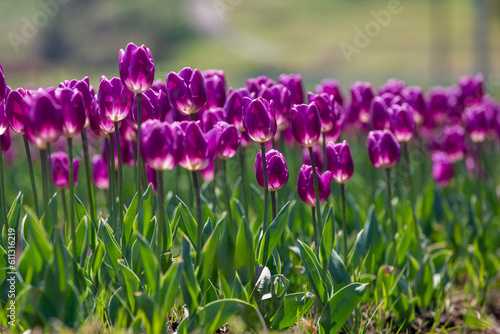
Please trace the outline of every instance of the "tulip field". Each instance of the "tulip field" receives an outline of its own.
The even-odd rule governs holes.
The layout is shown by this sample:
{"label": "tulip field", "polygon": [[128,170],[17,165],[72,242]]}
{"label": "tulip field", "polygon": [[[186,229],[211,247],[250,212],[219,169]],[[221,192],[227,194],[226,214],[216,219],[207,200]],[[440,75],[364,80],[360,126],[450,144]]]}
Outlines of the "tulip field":
{"label": "tulip field", "polygon": [[0,287],[0,332],[168,333],[500,333],[500,195],[499,174],[500,103],[485,92],[483,76],[465,76],[449,86],[423,89],[393,78],[378,88],[367,82],[356,82],[345,92],[337,80],[325,79],[307,91],[300,74],[282,74],[275,79],[264,76],[248,79],[244,87],[229,87],[222,70],[183,69],[157,79],[152,54],[148,47],[131,44],[119,52],[117,78],[101,77],[98,87],[92,87],[89,78],[68,80],[38,89],[8,87],[9,79],[0,66]]}

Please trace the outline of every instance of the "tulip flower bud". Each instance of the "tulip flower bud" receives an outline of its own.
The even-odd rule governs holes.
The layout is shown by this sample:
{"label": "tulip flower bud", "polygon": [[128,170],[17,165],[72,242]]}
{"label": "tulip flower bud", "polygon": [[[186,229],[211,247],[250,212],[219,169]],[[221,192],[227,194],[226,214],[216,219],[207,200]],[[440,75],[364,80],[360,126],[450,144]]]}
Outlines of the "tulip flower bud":
{"label": "tulip flower bud", "polygon": [[225,114],[225,112],[223,108],[215,107],[214,108],[210,108],[204,111],[202,115],[202,120],[203,128],[205,132],[210,130],[214,127],[215,127],[217,123],[225,120],[226,119]]}
{"label": "tulip flower bud", "polygon": [[157,120],[148,120],[141,125],[141,137],[140,139],[141,155],[146,164],[156,170],[172,170],[180,162],[183,148],[183,140],[182,131],[175,125],[172,126],[165,122],[161,122]]}
{"label": "tulip flower bud", "polygon": [[223,107],[225,103],[226,99],[226,82],[223,70],[207,70],[202,73],[205,80],[207,92],[207,102],[203,108],[204,109],[215,107]]}
{"label": "tulip flower bud", "polygon": [[[268,191],[276,191],[282,188],[287,182],[289,177],[289,173],[284,155],[278,151],[273,149],[266,153],[266,162],[268,178]],[[260,187],[264,188],[264,175],[262,161],[262,153],[263,152],[259,151],[256,156],[255,165],[255,172],[257,181]]]}
{"label": "tulip flower bud", "polygon": [[345,140],[343,143],[329,143],[326,147],[326,157],[327,169],[331,172],[332,178],[334,181],[340,184],[344,184],[348,182],[353,175],[354,169],[353,160],[349,146]]}
{"label": "tulip flower bud", "polygon": [[56,97],[61,108],[63,119],[62,135],[67,138],[72,138],[80,134],[84,127],[87,119],[84,99],[80,91],[69,88],[58,88],[56,91]]}
{"label": "tulip flower bud", "polygon": [[415,123],[418,125],[422,124],[424,116],[426,112],[426,104],[423,95],[422,88],[415,86],[405,88],[402,92],[403,101],[407,103],[413,108],[413,115]]}
{"label": "tulip flower bud", "polygon": [[260,77],[247,79],[246,89],[247,89],[249,93],[251,98],[253,99],[260,96],[263,90],[272,86],[276,84],[276,82],[266,76],[258,76]]}
{"label": "tulip flower bud", "polygon": [[29,112],[31,108],[32,99],[31,92],[26,90],[22,88],[19,88],[10,92],[6,100],[5,107],[6,114],[10,125],[12,129],[16,132],[21,134],[25,134],[25,125],[26,121],[25,117]]}
{"label": "tulip flower bud", "polygon": [[90,128],[96,135],[104,138],[108,138],[110,133],[114,133],[115,129],[114,124],[112,121],[105,117],[99,106],[97,99],[94,98],[89,115]]}
{"label": "tulip flower bud", "polygon": [[393,95],[401,95],[406,85],[404,81],[392,78],[393,79],[390,79],[383,85],[379,88],[379,95],[381,95],[385,93],[390,93]]}
{"label": "tulip flower bud", "polygon": [[437,151],[432,154],[432,174],[437,184],[442,187],[446,186],[452,178],[454,174],[454,170],[453,165],[447,154],[443,152]]}
{"label": "tulip flower bud", "polygon": [[371,124],[373,130],[382,130],[390,128],[390,116],[387,104],[382,97],[377,96],[372,100],[371,111]]}
{"label": "tulip flower bud", "polygon": [[41,90],[35,93],[35,98],[27,118],[26,116],[27,138],[40,149],[47,149],[47,143],[54,141],[60,136],[63,128],[63,117],[60,106],[56,102],[52,96],[50,91],[45,91]]}
{"label": "tulip flower bud", "polygon": [[217,148],[217,156],[219,159],[226,160],[232,158],[236,154],[238,147],[240,141],[241,135],[238,131],[235,126],[221,121],[215,125],[221,129],[220,137]]}
{"label": "tulip flower bud", "polygon": [[[299,170],[297,190],[300,198],[303,202],[312,207],[316,207],[316,202],[314,186],[313,173],[312,167],[307,165],[303,165]],[[331,171],[327,171],[320,175],[319,171],[316,167],[316,173],[317,173],[320,203],[324,202],[328,197],[330,193]]]}
{"label": "tulip flower bud", "polygon": [[301,105],[297,105],[291,109],[292,121],[292,131],[295,139],[301,146],[308,147],[313,147],[318,141],[321,134],[321,121],[316,104],[312,103],[308,105],[303,104]]}
{"label": "tulip flower bud", "polygon": [[246,132],[243,123],[243,117],[245,110],[245,105],[243,99],[245,97],[249,97],[250,93],[244,88],[243,88],[239,90],[230,90],[229,94],[225,103],[224,108],[226,116],[226,120],[229,124],[233,124],[237,128],[239,132]]}
{"label": "tulip flower bud", "polygon": [[359,120],[363,123],[368,123],[370,119],[370,110],[372,100],[375,95],[374,91],[370,83],[366,82],[356,82],[351,87],[351,104],[352,112],[356,114]]}
{"label": "tulip flower bud", "polygon": [[465,133],[464,128],[458,125],[453,126],[448,126],[443,129],[443,139],[441,147],[443,151],[447,154],[451,162],[454,163],[459,161],[463,159],[467,151],[467,148],[465,142]]}
{"label": "tulip flower bud", "polygon": [[473,105],[473,106],[466,108],[464,115],[466,129],[472,141],[476,143],[479,143],[484,141],[486,137],[486,134],[489,128],[486,117],[485,109],[483,105]]}
{"label": "tulip flower bud", "polygon": [[291,94],[291,100],[292,104],[304,104],[304,96],[302,84],[302,76],[299,74],[281,74],[278,79],[279,82],[288,88]]}
{"label": "tulip flower bud", "polygon": [[106,118],[113,122],[118,122],[126,118],[130,111],[131,110],[134,96],[132,92],[125,87],[120,79],[115,77],[109,80],[104,76],[102,76],[100,82],[98,93],[98,102],[101,111]]}
{"label": "tulip flower bud", "polygon": [[178,74],[174,72],[170,72],[167,77],[167,87],[168,97],[171,103],[176,110],[183,114],[188,115],[197,113],[207,102],[207,90],[205,80],[199,69],[194,70],[188,67],[181,70]]}
{"label": "tulip flower bud", "polygon": [[334,107],[334,97],[325,93],[318,94],[308,93],[308,97],[309,103],[313,103],[317,106],[319,114],[321,121],[321,132],[327,132],[331,130],[337,121],[339,116],[336,109]]}
{"label": "tulip flower bud", "polygon": [[401,154],[400,145],[399,143],[391,131],[387,130],[380,131],[372,131],[368,134],[367,143],[368,152],[370,160],[376,168],[382,168],[386,169],[395,166],[399,162]]}
{"label": "tulip flower bud", "polygon": [[183,167],[191,171],[200,170],[206,168],[215,157],[220,136],[220,128],[216,127],[205,133],[203,132],[199,121],[195,122],[191,121],[180,122],[177,126],[182,130],[184,143],[184,151],[181,157],[179,164]]}
{"label": "tulip flower bud", "polygon": [[475,76],[469,76],[463,77],[459,80],[460,94],[460,98],[464,106],[469,106],[474,104],[478,104],[482,101],[484,94],[484,80],[483,75],[479,74]]}
{"label": "tulip flower bud", "polygon": [[74,79],[70,81],[67,80],[59,84],[59,88],[70,88],[79,91],[82,95],[84,101],[85,107],[85,113],[87,117],[90,112],[92,106],[92,102],[94,98],[93,88],[90,85],[88,76],[80,80]]}
{"label": "tulip flower bud", "polygon": [[244,104],[249,103],[244,112],[243,124],[246,131],[252,140],[263,144],[273,138],[277,130],[277,124],[275,116],[274,101],[269,102],[261,97],[251,100],[248,98],[244,98]]}
{"label": "tulip flower bud", "polygon": [[392,110],[390,118],[391,128],[392,131],[399,142],[407,142],[411,140],[416,127],[413,115],[413,110],[409,104],[405,103],[402,105],[393,105],[390,109]]}
{"label": "tulip flower bud", "polygon": [[341,106],[345,105],[343,104],[344,100],[342,90],[340,84],[337,80],[327,79],[321,81],[320,85],[316,85],[316,93],[320,94],[321,93],[326,93],[329,95],[334,97],[334,101],[338,103]]}
{"label": "tulip flower bud", "polygon": [[0,63],[0,104],[2,104],[7,96],[7,86],[5,78],[3,71],[2,65]]}
{"label": "tulip flower bud", "polygon": [[[69,163],[67,154],[63,152],[56,152],[50,155],[52,166],[52,170],[54,183],[57,188],[62,189],[68,189],[70,185],[69,174]],[[77,186],[79,165],[80,162],[78,158],[72,160],[73,165],[74,185]]]}
{"label": "tulip flower bud", "polygon": [[263,89],[260,96],[267,100],[269,102],[273,101],[275,108],[275,115],[278,129],[281,130],[289,126],[289,113],[291,105],[291,94],[288,88],[281,84],[277,84],[270,87]]}
{"label": "tulip flower bud", "polygon": [[108,166],[105,159],[100,155],[95,155],[92,159],[93,181],[97,188],[105,190],[109,188]]}
{"label": "tulip flower bud", "polygon": [[133,43],[129,43],[124,51],[122,48],[119,52],[119,68],[120,78],[124,86],[130,91],[136,93],[142,93],[149,89],[153,83],[155,72],[154,62],[151,51],[144,45],[138,47]]}
{"label": "tulip flower bud", "polygon": [[449,91],[444,88],[438,86],[430,90],[429,95],[428,107],[429,111],[429,115],[438,123],[443,122],[446,118],[448,113],[452,106],[456,103],[455,98],[450,95]]}

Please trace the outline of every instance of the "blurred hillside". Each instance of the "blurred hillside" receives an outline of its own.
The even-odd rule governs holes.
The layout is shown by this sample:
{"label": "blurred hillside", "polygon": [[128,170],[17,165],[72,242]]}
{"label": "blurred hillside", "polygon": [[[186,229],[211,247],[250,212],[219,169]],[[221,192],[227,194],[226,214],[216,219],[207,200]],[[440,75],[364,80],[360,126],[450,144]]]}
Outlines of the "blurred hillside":
{"label": "blurred hillside", "polygon": [[[498,96],[500,91],[500,1],[489,0],[333,0],[312,1],[290,0],[138,0],[43,0],[31,2],[15,0],[3,0],[0,4],[0,58],[8,83],[13,87],[30,83],[37,85],[54,85],[65,79],[78,78],[88,75],[96,86],[101,75],[118,76],[117,52],[129,42],[145,44],[152,50],[157,68],[157,78],[164,79],[169,71],[177,71],[185,66],[224,69],[231,86],[241,86],[247,77],[265,74],[275,77],[282,72],[298,72],[303,73],[307,89],[312,89],[317,82],[326,77],[338,78],[345,88],[357,80],[368,80],[377,85],[392,77],[399,77],[411,84],[427,86],[433,84],[449,84],[460,76],[477,71],[477,45],[482,42],[488,44],[486,68],[492,73],[487,79],[488,87]],[[489,22],[489,35],[481,33],[480,37],[473,18],[478,15],[473,4],[488,1],[490,6],[485,17],[483,13],[478,22]]]}

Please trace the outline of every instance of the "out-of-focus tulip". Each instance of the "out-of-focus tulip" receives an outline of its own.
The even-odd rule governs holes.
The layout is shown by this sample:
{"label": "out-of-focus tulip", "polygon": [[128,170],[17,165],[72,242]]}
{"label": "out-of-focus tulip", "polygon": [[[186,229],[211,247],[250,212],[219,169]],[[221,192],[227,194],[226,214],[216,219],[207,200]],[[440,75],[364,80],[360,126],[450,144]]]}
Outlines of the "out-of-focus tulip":
{"label": "out-of-focus tulip", "polygon": [[[307,165],[303,165],[299,171],[297,189],[300,198],[303,202],[312,207],[316,207],[316,200],[314,187],[313,172],[312,167]],[[316,173],[317,173],[320,203],[324,202],[330,194],[331,171],[326,171],[321,175],[316,167]]]}
{"label": "out-of-focus tulip", "polygon": [[86,122],[86,109],[83,97],[80,91],[65,87],[66,88],[60,88],[56,90],[56,94],[57,102],[59,103],[63,117],[62,135],[67,138],[72,138],[80,134],[84,127]]}
{"label": "out-of-focus tulip", "polygon": [[[316,145],[312,147],[313,149],[313,153],[315,165],[320,171],[323,170],[324,164],[324,159],[322,149],[317,145]],[[308,148],[304,148],[302,151],[302,156],[303,164],[308,165],[312,165],[311,163],[310,154]]]}
{"label": "out-of-focus tulip", "polygon": [[247,79],[246,88],[250,94],[250,98],[255,98],[261,95],[262,90],[264,90],[276,84],[276,82],[266,76],[260,76],[256,78],[251,78]]}
{"label": "out-of-focus tulip", "polygon": [[441,148],[448,156],[451,162],[454,163],[459,161],[463,159],[467,151],[467,148],[465,142],[465,133],[464,128],[459,125],[455,125],[443,128],[443,139],[442,143]]}
{"label": "out-of-focus tulip", "polygon": [[374,91],[370,83],[366,82],[355,82],[351,87],[351,107],[353,111],[358,117],[359,120],[363,123],[368,123],[370,119],[371,102],[375,95]]}
{"label": "out-of-focus tulip", "polygon": [[141,150],[141,155],[145,163],[156,170],[172,170],[179,162],[183,153],[183,140],[182,131],[175,125],[172,126],[165,122],[161,122],[157,120],[149,120],[141,125],[141,136],[140,140]]}
{"label": "out-of-focus tulip", "polygon": [[344,100],[342,91],[340,83],[336,80],[330,79],[324,79],[326,80],[322,80],[320,84],[316,86],[316,93],[326,93],[334,97],[334,101],[338,103],[341,106],[345,105],[344,104]]}
{"label": "out-of-focus tulip", "polygon": [[127,141],[131,142],[135,142],[137,139],[137,132],[132,125],[131,126],[129,122],[122,122],[120,125],[119,129],[120,137],[125,139]]}
{"label": "out-of-focus tulip", "polygon": [[402,91],[402,96],[404,101],[410,105],[414,109],[413,116],[416,124],[419,125],[423,122],[423,119],[426,112],[426,105],[422,90],[420,87],[415,86],[411,86],[406,88]]}
{"label": "out-of-focus tulip", "polygon": [[236,154],[240,140],[241,136],[239,132],[234,125],[231,125],[225,122],[219,122],[215,125],[221,129],[220,136],[217,147],[217,158],[224,160],[232,158]]}
{"label": "out-of-focus tulip", "polygon": [[114,133],[115,129],[114,124],[112,121],[105,117],[104,113],[102,112],[96,99],[94,99],[91,108],[89,115],[90,127],[96,135],[104,138],[108,138],[111,133]]}
{"label": "out-of-focus tulip", "polygon": [[459,82],[460,92],[460,98],[462,103],[467,106],[480,103],[482,101],[484,94],[484,80],[483,75],[479,74],[475,76],[468,76],[460,78]]}
{"label": "out-of-focus tulip", "polygon": [[225,103],[226,97],[226,82],[223,70],[207,70],[202,72],[203,76],[205,80],[207,92],[207,102],[203,108],[206,109],[213,107],[223,107]]}
{"label": "out-of-focus tulip", "polygon": [[278,79],[279,82],[288,88],[291,94],[291,98],[292,104],[304,104],[304,96],[302,84],[302,76],[299,74],[281,74]]}
{"label": "out-of-focus tulip", "polygon": [[205,80],[199,69],[194,70],[188,67],[181,70],[178,74],[174,72],[170,72],[167,77],[167,85],[168,97],[174,108],[183,114],[188,115],[197,113],[207,102],[207,90]]}
{"label": "out-of-focus tulip", "polygon": [[98,102],[101,111],[106,118],[113,122],[119,122],[126,118],[130,111],[131,110],[134,96],[132,92],[125,87],[119,78],[115,77],[109,80],[105,76],[101,77],[98,93]]}
{"label": "out-of-focus tulip", "polygon": [[454,97],[450,95],[447,89],[443,87],[433,87],[429,92],[428,97],[428,109],[431,117],[438,123],[443,122],[446,118],[451,108],[456,102]]}
{"label": "out-of-focus tulip", "polygon": [[402,105],[393,105],[390,109],[392,110],[390,118],[391,129],[395,136],[399,142],[407,142],[411,140],[416,127],[413,115],[413,110],[409,104],[405,103]]}
{"label": "out-of-focus tulip", "polygon": [[217,152],[217,146],[220,136],[220,128],[216,127],[206,133],[203,132],[199,121],[194,122],[192,121],[179,122],[179,126],[183,133],[184,149],[179,164],[183,167],[191,171],[201,170],[208,166],[210,162],[214,159]]}
{"label": "out-of-focus tulip", "polygon": [[336,182],[340,184],[344,184],[348,182],[352,176],[354,171],[354,166],[352,157],[351,152],[349,146],[345,140],[341,143],[329,143],[326,147],[326,158],[327,168],[331,173],[332,179]]}
{"label": "out-of-focus tulip", "polygon": [[3,152],[7,152],[11,146],[12,141],[11,139],[10,130],[8,129],[2,134],[0,134],[0,147],[2,151]]}
{"label": "out-of-focus tulip", "polygon": [[[167,103],[166,99],[166,95],[161,91],[157,92],[151,89],[149,89],[141,95],[141,123],[151,119],[161,120],[161,114],[165,104]],[[135,95],[133,101],[131,110],[126,120],[134,129],[137,129],[138,116],[137,111],[137,95]]]}
{"label": "out-of-focus tulip", "polygon": [[308,105],[305,104],[297,105],[291,109],[292,121],[292,131],[295,139],[301,146],[308,147],[313,147],[318,141],[321,135],[321,121],[316,104],[312,103]]}
{"label": "out-of-focus tulip", "polygon": [[387,104],[382,97],[377,96],[372,100],[371,113],[371,124],[373,130],[382,130],[390,128],[390,116]]}
{"label": "out-of-focus tulip", "polygon": [[377,168],[382,168],[386,169],[395,166],[399,162],[401,154],[400,144],[399,143],[391,131],[388,130],[378,131],[370,131],[367,140],[367,147],[370,160],[373,165]]}
{"label": "out-of-focus tulip", "polygon": [[230,91],[225,103],[224,108],[226,116],[226,120],[229,124],[233,124],[240,132],[244,132],[245,130],[243,123],[243,117],[245,110],[245,104],[243,98],[245,97],[249,97],[250,93],[244,88],[237,90],[230,90]]}
{"label": "out-of-focus tulip", "polygon": [[[259,97],[251,101],[244,112],[243,124],[246,131],[252,140],[263,144],[273,138],[277,130],[277,124],[275,116],[274,101],[269,102],[261,97]],[[250,99],[244,97],[244,103],[246,104]]]}
{"label": "out-of-focus tulip", "polygon": [[334,100],[333,96],[326,93],[322,93],[318,94],[308,93],[308,97],[309,103],[313,103],[317,106],[319,114],[321,121],[321,132],[327,132],[331,130],[338,119],[339,115],[336,113],[337,111],[334,107]]}
{"label": "out-of-focus tulip", "polygon": [[1,105],[4,101],[6,97],[7,90],[7,86],[5,78],[3,71],[2,65],[0,63],[0,103]]}
{"label": "out-of-focus tulip", "polygon": [[26,118],[27,138],[40,149],[47,149],[47,143],[49,143],[56,140],[62,132],[63,126],[63,116],[60,107],[48,91],[39,90],[36,94],[31,109]]}
{"label": "out-of-focus tulip", "polygon": [[406,84],[404,81],[392,78],[393,79],[390,79],[383,85],[379,88],[379,94],[381,95],[385,93],[390,93],[393,95],[401,95],[403,90],[406,86]]}
{"label": "out-of-focus tulip", "polygon": [[[56,152],[50,155],[52,165],[52,171],[54,183],[57,188],[62,189],[67,189],[70,187],[69,180],[69,163],[67,154],[64,152]],[[76,187],[78,180],[78,174],[79,166],[80,162],[78,158],[74,158],[72,163],[73,163],[74,184]]]}
{"label": "out-of-focus tulip", "polygon": [[130,91],[136,93],[142,93],[149,89],[153,83],[155,72],[154,62],[151,51],[144,45],[138,47],[133,43],[129,43],[125,50],[121,49],[118,56],[120,78],[126,88]]}
{"label": "out-of-focus tulip", "polygon": [[464,115],[465,120],[465,124],[466,130],[470,137],[473,142],[478,143],[482,142],[485,140],[487,132],[489,128],[487,122],[486,116],[485,109],[483,105],[473,105],[473,106],[466,108]]}
{"label": "out-of-focus tulip", "polygon": [[215,163],[215,159],[211,161],[208,166],[203,169],[200,170],[200,177],[206,182],[213,182],[215,177],[215,172],[214,168]]}
{"label": "out-of-focus tulip", "polygon": [[156,170],[148,165],[146,165],[146,177],[147,183],[152,185],[153,191],[156,195],[158,191],[157,189],[158,183],[157,177],[157,173]]}
{"label": "out-of-focus tulip", "polygon": [[84,101],[85,107],[85,113],[88,117],[92,104],[92,100],[94,99],[93,88],[91,88],[88,77],[86,77],[81,80],[74,79],[69,81],[67,80],[59,84],[59,88],[70,88],[79,91],[82,95]]}
{"label": "out-of-focus tulip", "polygon": [[205,132],[212,129],[217,123],[225,120],[226,119],[225,114],[225,112],[223,108],[215,107],[214,108],[210,108],[204,111],[202,116],[202,120],[203,128]]}
{"label": "out-of-focus tulip", "polygon": [[19,88],[10,92],[6,100],[5,107],[6,114],[10,125],[12,129],[16,132],[20,134],[25,134],[26,119],[25,118],[29,112],[31,108],[32,98],[30,92],[22,88]]}
{"label": "out-of-focus tulip", "polygon": [[446,186],[452,178],[454,174],[454,170],[453,165],[449,157],[445,152],[437,151],[432,154],[432,174],[437,184],[442,187]]}
{"label": "out-of-focus tulip", "polygon": [[[268,191],[276,191],[282,188],[287,182],[289,177],[289,173],[284,155],[278,151],[273,149],[266,153],[266,162],[268,178]],[[257,154],[255,162],[255,172],[257,181],[260,187],[264,188],[264,176],[262,160],[262,153],[260,150]]]}
{"label": "out-of-focus tulip", "polygon": [[97,188],[105,190],[109,188],[108,166],[105,159],[100,155],[95,155],[92,159],[93,181]]}
{"label": "out-of-focus tulip", "polygon": [[289,113],[291,105],[291,94],[288,88],[281,84],[276,84],[261,91],[261,96],[269,102],[273,101],[275,108],[275,115],[278,129],[281,130],[289,126]]}

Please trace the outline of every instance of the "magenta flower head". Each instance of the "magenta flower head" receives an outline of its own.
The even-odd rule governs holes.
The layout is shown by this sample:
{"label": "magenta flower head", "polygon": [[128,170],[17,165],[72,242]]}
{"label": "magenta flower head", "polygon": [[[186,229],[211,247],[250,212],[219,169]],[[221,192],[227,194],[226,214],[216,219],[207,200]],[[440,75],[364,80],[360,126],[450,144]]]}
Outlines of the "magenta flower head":
{"label": "magenta flower head", "polygon": [[410,105],[413,109],[413,115],[416,125],[422,124],[424,116],[426,112],[426,104],[424,98],[423,93],[421,88],[416,86],[411,86],[406,88],[402,92],[402,96],[404,101]]}
{"label": "magenta flower head", "polygon": [[451,162],[454,163],[459,161],[463,159],[467,151],[465,140],[465,133],[464,128],[459,125],[452,126],[448,126],[443,129],[443,139],[441,147],[443,151],[447,154]]}
{"label": "magenta flower head", "polygon": [[291,105],[291,94],[288,88],[281,84],[276,84],[266,88],[261,91],[261,96],[269,102],[273,101],[275,106],[275,113],[277,125],[279,130],[282,130],[289,126],[289,113]]}
{"label": "magenta flower head", "polygon": [[326,80],[322,80],[320,84],[316,86],[316,93],[326,93],[329,95],[334,97],[334,101],[338,103],[339,105],[343,106],[344,104],[344,100],[342,91],[340,83],[336,80],[330,79],[324,79]]}
{"label": "magenta flower head", "polygon": [[145,162],[147,164],[155,170],[171,170],[180,162],[183,148],[183,139],[182,132],[177,126],[173,125],[172,126],[165,122],[161,122],[157,120],[149,120],[141,125],[141,136],[140,140],[141,150],[141,155]]}
{"label": "magenta flower head", "polygon": [[273,101],[269,102],[261,97],[259,97],[251,101],[249,98],[244,98],[244,104],[249,103],[245,109],[244,114],[243,124],[246,131],[252,140],[263,144],[273,138],[277,130],[277,124],[275,116],[275,109]]}
{"label": "magenta flower head", "polygon": [[115,77],[109,80],[103,75],[101,78],[97,97],[100,109],[104,116],[112,122],[118,122],[126,118],[130,111],[131,110],[134,96],[132,92],[125,87],[119,78]]}
{"label": "magenta flower head", "polygon": [[220,136],[217,147],[217,156],[219,159],[226,160],[232,158],[236,154],[240,141],[241,135],[234,125],[231,125],[225,122],[221,121],[215,125],[220,128]]}
{"label": "magenta flower head", "polygon": [[465,121],[466,130],[470,137],[473,142],[478,143],[482,142],[485,140],[488,129],[489,129],[484,106],[482,105],[473,105],[470,107],[466,108],[464,115]]}
{"label": "magenta flower head", "polygon": [[266,76],[260,76],[256,78],[251,78],[247,79],[246,88],[250,94],[250,97],[255,98],[261,95],[261,92],[267,88],[268,88],[276,84],[276,82]]}
{"label": "magenta flower head", "polygon": [[88,117],[92,106],[92,102],[94,98],[93,88],[90,85],[88,76],[80,80],[74,79],[70,81],[67,80],[59,84],[59,88],[70,88],[79,91],[82,95],[84,101],[85,107],[85,113]]}
{"label": "magenta flower head", "polygon": [[216,126],[217,123],[225,120],[226,119],[225,114],[225,112],[223,108],[215,107],[207,109],[203,112],[202,117],[202,122],[203,128],[205,132],[212,129],[212,128]]}
{"label": "magenta flower head", "polygon": [[373,98],[371,108],[371,124],[373,130],[382,130],[390,128],[390,115],[387,104],[382,97],[377,96]]}
{"label": "magenta flower head", "polygon": [[317,106],[321,122],[321,132],[327,132],[331,130],[337,121],[339,116],[336,109],[334,107],[335,102],[333,96],[326,93],[322,93],[318,94],[308,93],[308,97],[309,103],[313,103]]}
{"label": "magenta flower head", "polygon": [[63,122],[62,135],[67,138],[72,138],[80,134],[84,127],[86,122],[86,106],[82,95],[79,90],[68,88],[58,88],[56,91],[56,97],[61,109],[63,117]]}
{"label": "magenta flower head", "polygon": [[7,114],[5,108],[5,104],[1,103],[3,104],[0,104],[0,135],[2,135],[7,131],[9,127],[9,123]]}
{"label": "magenta flower head", "polygon": [[225,103],[224,108],[226,116],[226,122],[233,125],[237,128],[239,132],[246,132],[243,123],[243,117],[245,109],[245,105],[243,99],[244,97],[248,97],[251,95],[246,88],[243,88],[238,90],[234,90],[230,89],[230,91]]}
{"label": "magenta flower head", "polygon": [[25,134],[26,130],[25,129],[26,118],[31,109],[31,105],[32,99],[30,92],[22,88],[17,89],[12,91],[8,95],[5,105],[5,109],[7,118],[12,129],[16,132],[21,134]]}
{"label": "magenta flower head", "polygon": [[31,109],[26,118],[27,138],[40,149],[47,149],[47,143],[54,141],[59,137],[63,129],[63,115],[61,111],[61,108],[54,99],[51,93],[48,91],[39,90],[36,94]]}
{"label": "magenta flower head", "polygon": [[[307,165],[302,165],[299,171],[298,180],[298,184],[297,188],[300,199],[309,206],[314,207],[316,206],[316,202],[314,186],[313,173],[312,167]],[[330,194],[330,190],[331,172],[326,170],[321,176],[318,169],[316,167],[316,173],[317,173],[320,203],[324,202]]]}
{"label": "magenta flower head", "polygon": [[460,98],[462,102],[466,107],[473,104],[477,104],[481,102],[484,95],[484,80],[483,75],[479,74],[475,76],[469,76],[463,77],[459,80],[459,84],[461,93]]}
{"label": "magenta flower head", "polygon": [[95,155],[92,159],[93,181],[97,188],[105,190],[109,188],[108,166],[105,159],[100,155]]}
{"label": "magenta flower head", "polygon": [[7,93],[7,86],[5,78],[3,71],[2,65],[0,63],[0,103],[1,105],[4,101],[6,97]]}
{"label": "magenta flower head", "polygon": [[321,121],[317,106],[313,103],[306,105],[307,104],[296,105],[291,109],[292,121],[292,131],[296,140],[301,146],[308,147],[313,147],[319,140],[321,133]]}
{"label": "magenta flower head", "polygon": [[207,102],[207,90],[205,80],[199,69],[194,70],[188,67],[181,70],[178,74],[174,72],[170,72],[167,77],[167,90],[169,99],[174,108],[183,114],[188,115],[197,113]]}
{"label": "magenta flower head", "polygon": [[348,182],[352,176],[354,171],[354,167],[353,160],[349,146],[345,140],[341,143],[329,143],[326,147],[326,156],[327,168],[331,173],[332,179],[336,182],[340,184],[344,184]]}
{"label": "magenta flower head", "polygon": [[120,124],[119,131],[120,137],[125,139],[127,141],[131,142],[135,142],[137,139],[137,132],[135,128],[129,123],[131,122],[123,122]]}
{"label": "magenta flower head", "polygon": [[[315,165],[319,170],[323,170],[324,164],[324,159],[322,150],[319,145],[312,146],[313,150],[313,155],[314,157]],[[306,146],[302,151],[302,156],[303,164],[308,165],[312,165],[311,162],[309,150]]]}
{"label": "magenta flower head", "polygon": [[413,110],[409,104],[403,102],[403,105],[393,105],[390,109],[392,110],[390,118],[391,129],[395,136],[399,142],[407,142],[411,140],[413,136],[416,127],[413,115]]}
{"label": "magenta flower head", "polygon": [[454,170],[453,165],[449,157],[446,153],[439,151],[432,153],[432,174],[437,184],[442,187],[446,186],[452,178],[454,174]]}
{"label": "magenta flower head", "polygon": [[185,121],[176,125],[183,131],[184,147],[184,151],[181,157],[179,164],[183,167],[191,171],[201,170],[208,166],[215,157],[220,136],[220,128],[216,127],[205,133],[202,129],[199,121]]}
{"label": "magenta flower head", "polygon": [[449,92],[443,87],[438,86],[430,90],[428,100],[428,108],[431,116],[435,121],[439,122],[443,122],[451,108],[450,106],[455,104],[454,98],[450,96]]}
{"label": "magenta flower head", "polygon": [[221,70],[207,70],[202,72],[203,76],[205,80],[207,93],[207,102],[203,108],[206,109],[213,107],[223,107],[225,103],[226,97],[226,82],[224,72]]}
{"label": "magenta flower head", "polygon": [[94,97],[90,111],[89,116],[90,127],[95,134],[99,136],[104,138],[108,138],[110,133],[114,133],[115,127],[114,129],[114,124],[112,121],[105,117],[104,113],[100,109],[98,101]]}
{"label": "magenta flower head", "polygon": [[370,119],[371,102],[375,95],[374,91],[370,83],[366,82],[355,82],[351,87],[351,107],[358,117],[359,120],[363,123],[368,123]]}
{"label": "magenta flower head", "polygon": [[393,95],[401,95],[406,85],[404,81],[392,78],[393,79],[390,79],[383,85],[379,88],[379,94],[381,95],[385,93],[390,93]]}
{"label": "magenta flower head", "polygon": [[[69,163],[67,154],[64,152],[56,152],[51,155],[51,157],[53,178],[55,186],[60,189],[68,189],[70,185],[69,182]],[[78,177],[78,173],[80,161],[76,157],[73,161],[74,185],[77,186]]]}
{"label": "magenta flower head", "polygon": [[0,134],[0,148],[2,152],[7,152],[11,146],[12,142],[11,135],[10,136],[10,131],[7,127],[7,130],[2,134]]}
{"label": "magenta flower head", "polygon": [[[289,177],[289,173],[285,158],[283,154],[276,150],[272,149],[265,154],[266,158],[266,162],[268,178],[268,190],[272,192],[281,189],[287,182]],[[262,153],[260,150],[257,154],[255,162],[255,172],[257,181],[260,187],[264,188],[264,175],[262,161]]]}
{"label": "magenta flower head", "polygon": [[278,81],[289,89],[291,94],[291,98],[292,104],[304,104],[304,96],[302,84],[302,76],[299,74],[281,74],[278,79]]}
{"label": "magenta flower head", "polygon": [[367,140],[367,147],[370,160],[375,167],[385,169],[393,167],[399,162],[401,154],[400,145],[399,143],[391,131],[388,130],[378,131],[370,131]]}
{"label": "magenta flower head", "polygon": [[[166,102],[166,95],[161,91],[157,92],[151,89],[149,89],[141,95],[141,121],[144,122],[150,119],[155,119],[160,120],[163,106]],[[129,124],[135,129],[137,129],[138,116],[137,111],[137,95],[134,95],[133,101],[131,110],[126,119]]]}
{"label": "magenta flower head", "polygon": [[129,43],[125,50],[121,49],[118,56],[120,78],[124,86],[130,91],[136,93],[142,93],[149,89],[154,81],[155,69],[154,62],[151,51],[144,45],[138,47],[133,43]]}

